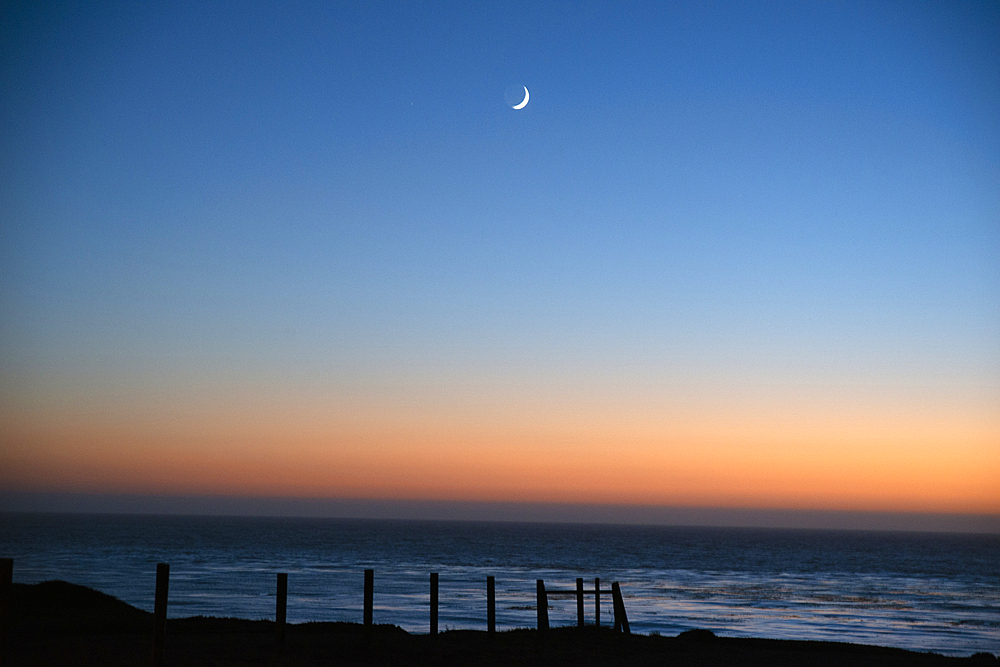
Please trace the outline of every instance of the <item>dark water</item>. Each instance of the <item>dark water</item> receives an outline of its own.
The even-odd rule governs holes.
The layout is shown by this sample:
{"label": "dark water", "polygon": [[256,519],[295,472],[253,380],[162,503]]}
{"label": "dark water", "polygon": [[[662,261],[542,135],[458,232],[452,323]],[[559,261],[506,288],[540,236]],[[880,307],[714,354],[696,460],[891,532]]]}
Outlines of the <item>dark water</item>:
{"label": "dark water", "polygon": [[[498,628],[534,627],[535,579],[544,579],[548,588],[573,589],[576,577],[621,583],[632,631],[670,635],[692,628],[710,628],[719,635],[843,641],[887,645],[954,655],[1000,651],[1000,535],[986,535],[621,526],[266,518],[174,517],[0,514],[0,556],[15,558],[15,582],[31,583],[57,578],[97,588],[144,609],[152,610],[156,562],[171,563],[169,616],[205,615],[273,618],[275,572],[289,572],[289,622],[331,620],[362,621],[363,569],[375,569],[375,622],[396,624],[412,632],[427,632],[429,612],[428,574],[440,573],[440,628],[486,629],[485,578],[496,576]],[[551,597],[549,614],[552,624],[576,623],[575,597]],[[610,600],[604,600],[602,622],[611,621]],[[593,600],[587,598],[587,622],[593,622]]]}

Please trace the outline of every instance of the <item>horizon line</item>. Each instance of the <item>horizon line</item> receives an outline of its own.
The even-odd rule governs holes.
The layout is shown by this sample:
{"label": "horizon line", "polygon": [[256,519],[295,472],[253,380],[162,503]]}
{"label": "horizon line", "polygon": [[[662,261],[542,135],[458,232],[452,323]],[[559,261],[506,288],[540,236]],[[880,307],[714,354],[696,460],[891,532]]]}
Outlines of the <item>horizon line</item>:
{"label": "horizon line", "polygon": [[42,491],[0,491],[0,512],[150,515],[314,518],[593,524],[747,528],[768,528],[1000,534],[1000,514],[926,511],[710,506],[683,506],[612,503],[574,503],[570,502],[352,498],[317,498],[253,496],[64,492]]}

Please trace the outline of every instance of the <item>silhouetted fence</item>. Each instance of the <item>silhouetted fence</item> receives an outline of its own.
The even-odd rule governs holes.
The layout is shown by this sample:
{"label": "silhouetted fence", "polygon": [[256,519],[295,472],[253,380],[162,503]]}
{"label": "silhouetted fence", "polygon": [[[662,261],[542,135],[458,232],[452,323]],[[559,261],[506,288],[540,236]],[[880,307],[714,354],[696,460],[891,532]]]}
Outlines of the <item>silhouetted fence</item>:
{"label": "silhouetted fence", "polygon": [[631,634],[627,619],[624,604],[621,598],[620,588],[617,582],[613,583],[611,589],[600,589],[600,578],[594,578],[594,589],[590,590],[584,589],[584,578],[576,578],[576,590],[560,590],[546,589],[543,580],[537,580],[536,587],[537,626],[540,631],[548,628],[548,596],[575,596],[577,605],[577,627],[584,627],[585,623],[584,613],[585,605],[585,596],[592,595],[595,601],[594,616],[594,625],[599,627],[601,614],[601,596],[611,596],[613,601],[614,618],[615,630]]}
{"label": "silhouetted fence", "polygon": [[11,607],[12,597],[12,583],[13,559],[5,558],[0,560],[0,667],[7,664],[7,639],[9,631],[9,626],[12,619]]}
{"label": "silhouetted fence", "polygon": [[[549,629],[548,596],[576,596],[577,626],[584,627],[584,597],[590,595],[594,596],[594,626],[600,626],[602,596],[611,596],[615,631],[631,634],[619,583],[614,581],[610,589],[600,589],[600,578],[594,578],[594,589],[585,589],[583,578],[577,578],[575,590],[546,589],[543,579],[536,580],[537,630],[543,634]],[[156,570],[152,656],[152,667],[163,667],[169,579],[169,563],[158,563]],[[4,664],[6,635],[9,628],[13,559],[0,559],[0,667]],[[275,621],[276,641],[279,652],[284,650],[288,587],[288,573],[277,573]],[[367,568],[364,572],[363,626],[369,632],[374,625],[374,570]],[[430,573],[430,614],[429,635],[436,636],[438,631],[439,573]],[[487,624],[490,635],[496,632],[496,611],[495,578],[487,575]]]}
{"label": "silhouetted fence", "polygon": [[156,570],[156,583],[154,605],[153,657],[152,662],[154,667],[162,667],[164,654],[169,578],[169,563],[158,563]]}

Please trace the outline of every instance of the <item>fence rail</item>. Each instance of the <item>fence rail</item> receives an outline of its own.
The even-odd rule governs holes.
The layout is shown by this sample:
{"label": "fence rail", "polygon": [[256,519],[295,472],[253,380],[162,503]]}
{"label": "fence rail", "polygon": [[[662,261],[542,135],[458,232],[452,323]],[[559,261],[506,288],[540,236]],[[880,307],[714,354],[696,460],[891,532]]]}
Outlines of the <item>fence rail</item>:
{"label": "fence rail", "polygon": [[[610,589],[601,589],[601,578],[594,578],[594,589],[585,589],[583,578],[576,578],[576,589],[547,589],[543,579],[536,580],[537,629],[542,634],[549,629],[548,596],[577,598],[577,626],[584,627],[584,596],[594,596],[594,626],[601,626],[601,596],[611,596],[615,631],[631,634],[619,583],[613,582]],[[162,667],[164,658],[170,564],[158,563],[156,569],[152,663],[153,667]],[[13,559],[0,559],[0,667],[4,664],[6,638],[11,618],[10,609],[13,563]],[[276,644],[279,652],[284,650],[288,591],[288,573],[276,573],[276,597],[275,620]],[[363,626],[369,632],[374,624],[374,602],[375,580],[373,569],[364,569],[364,593]],[[430,604],[429,635],[436,636],[438,631],[439,575],[434,571],[430,576]],[[486,606],[488,633],[493,634],[496,630],[496,601],[494,576],[486,576]]]}

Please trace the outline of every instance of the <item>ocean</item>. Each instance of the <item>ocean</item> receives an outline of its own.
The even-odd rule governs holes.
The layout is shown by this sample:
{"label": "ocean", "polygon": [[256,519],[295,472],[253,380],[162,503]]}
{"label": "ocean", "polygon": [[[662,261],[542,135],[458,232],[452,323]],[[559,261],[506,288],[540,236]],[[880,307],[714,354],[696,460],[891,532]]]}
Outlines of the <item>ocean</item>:
{"label": "ocean", "polygon": [[[535,581],[543,578],[548,589],[571,590],[580,576],[590,589],[598,576],[604,589],[619,581],[632,631],[668,635],[703,627],[723,636],[838,641],[882,645],[961,656],[981,651],[1000,653],[1000,535],[602,525],[277,518],[21,514],[0,514],[0,557],[14,558],[14,581],[27,584],[58,578],[102,590],[144,610],[153,609],[156,562],[170,563],[169,617],[197,615],[274,618],[276,572],[288,572],[288,621],[362,621],[364,569],[375,570],[374,620],[415,632],[429,631],[429,573],[440,574],[439,629],[486,629],[486,576],[496,577],[497,628],[535,627]],[[576,624],[575,596],[549,596],[551,624]],[[610,598],[602,598],[602,624],[612,622]],[[594,622],[593,597],[587,596],[586,623]]]}

